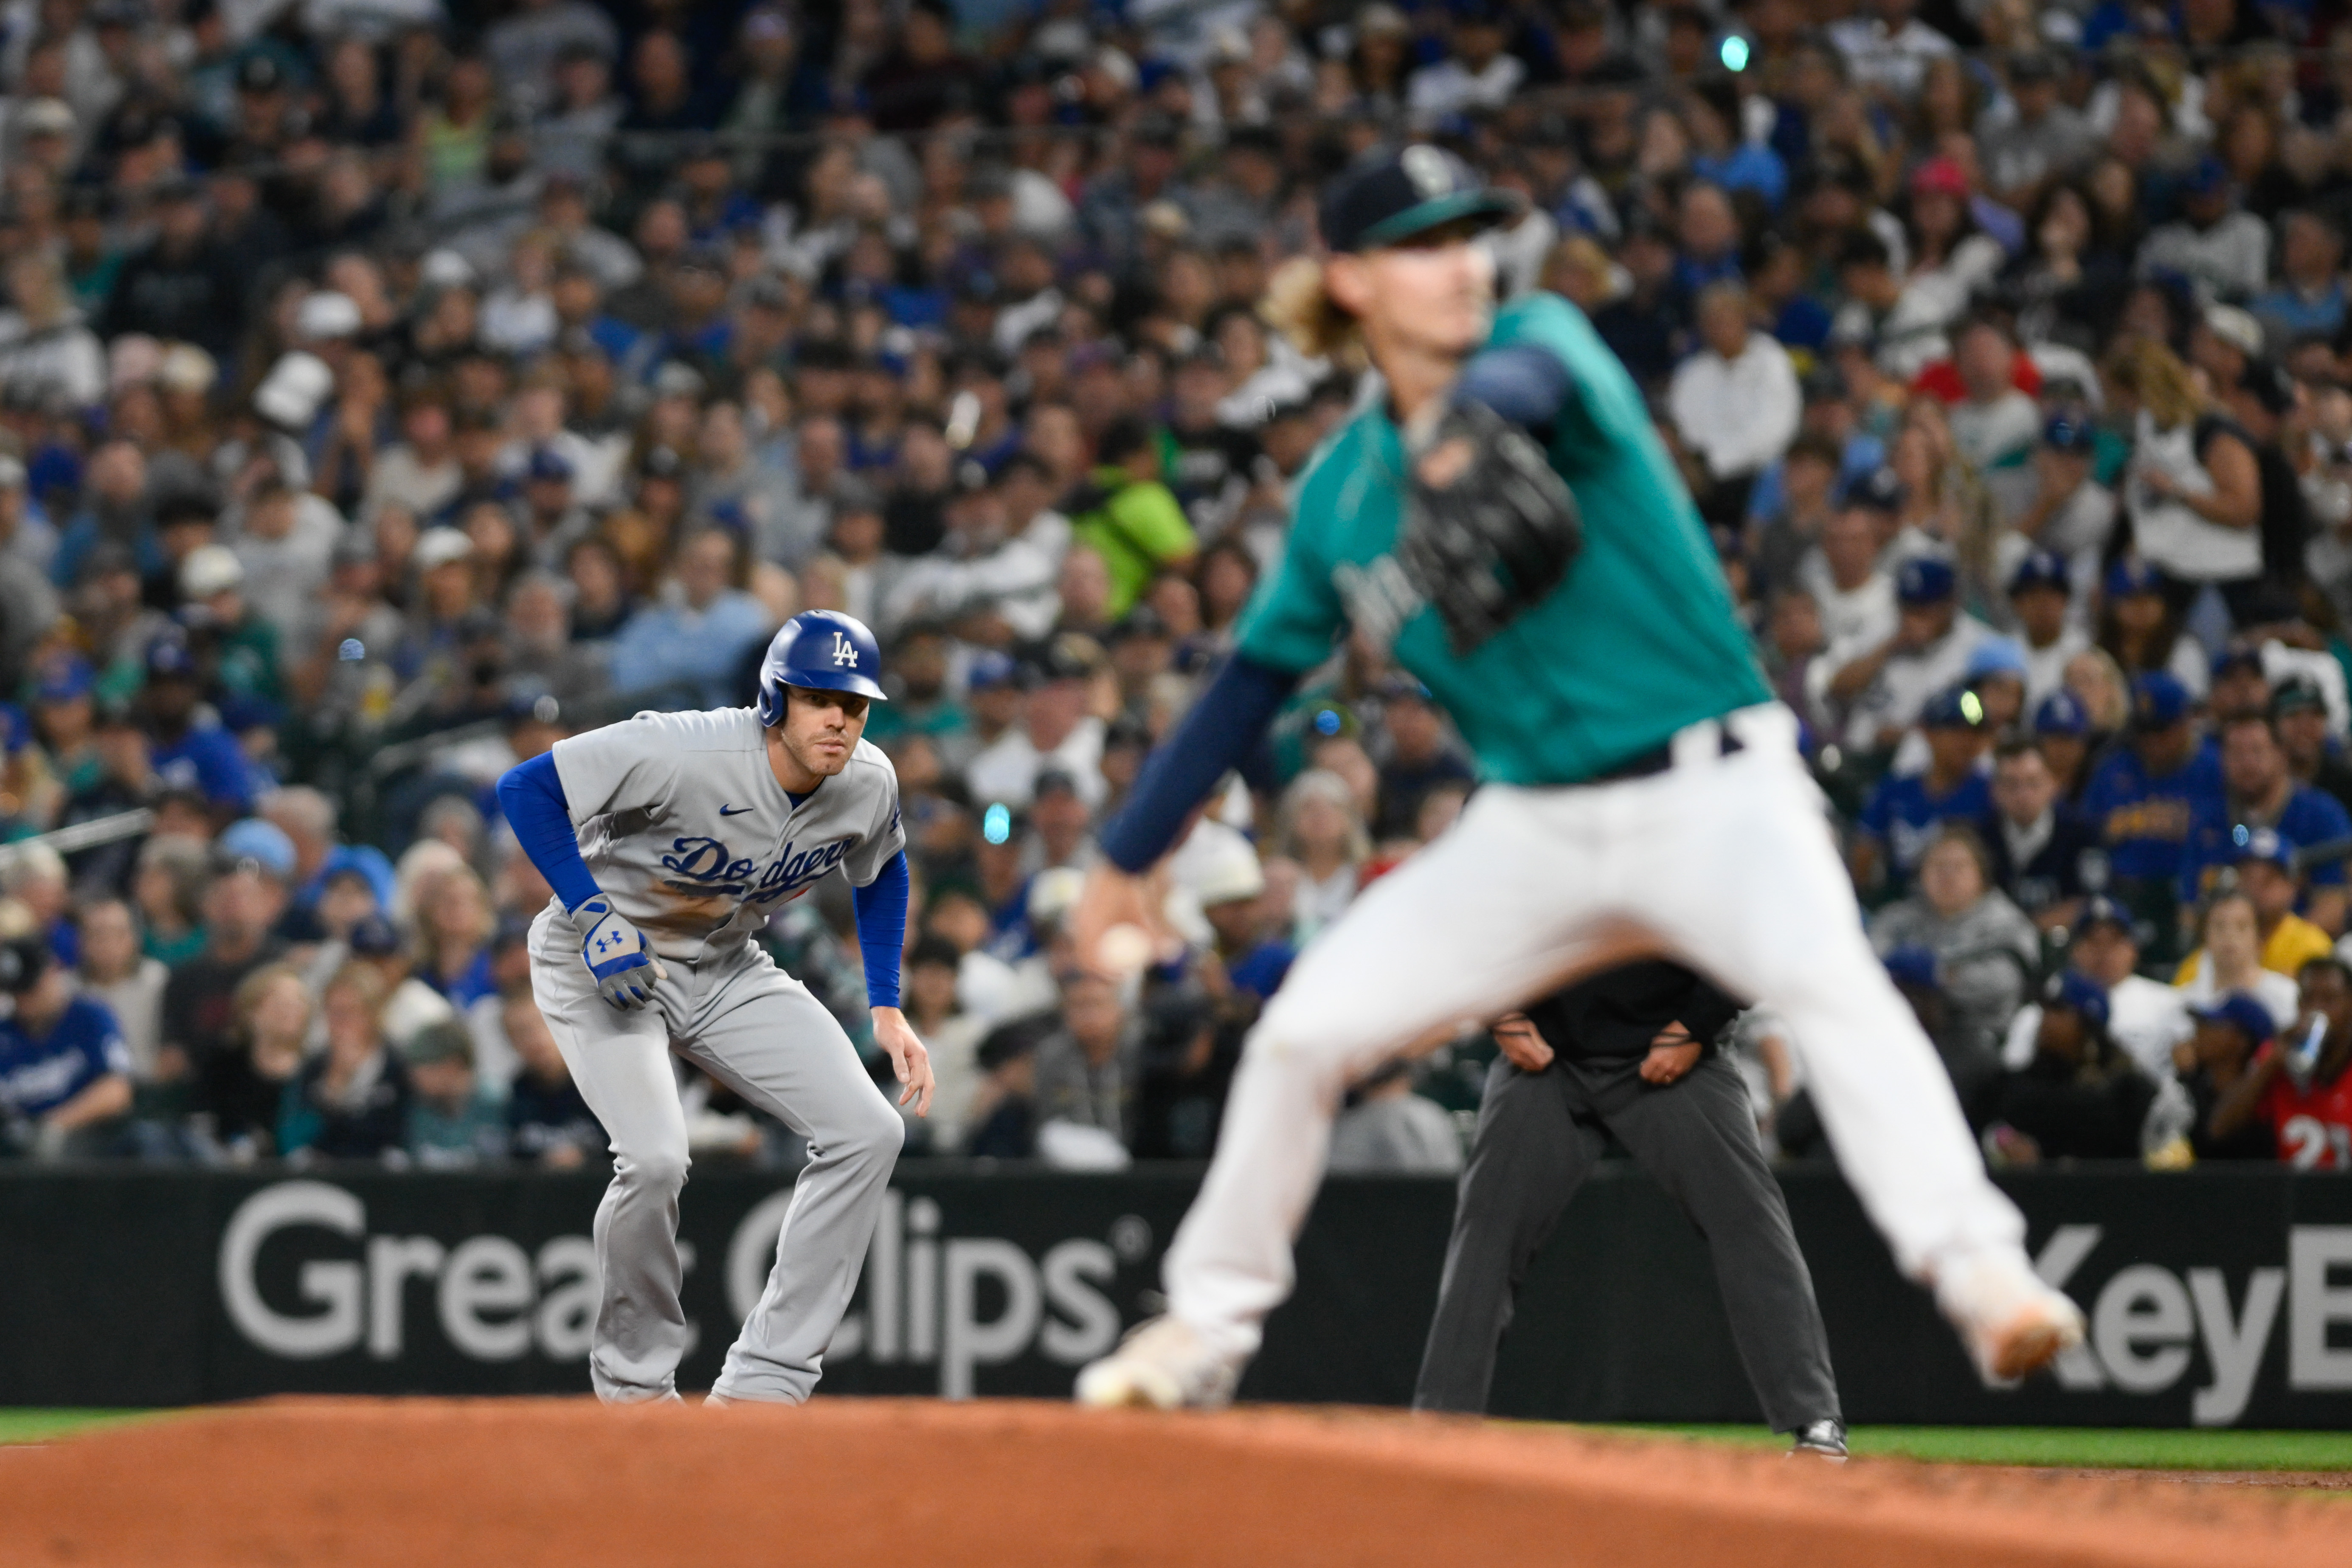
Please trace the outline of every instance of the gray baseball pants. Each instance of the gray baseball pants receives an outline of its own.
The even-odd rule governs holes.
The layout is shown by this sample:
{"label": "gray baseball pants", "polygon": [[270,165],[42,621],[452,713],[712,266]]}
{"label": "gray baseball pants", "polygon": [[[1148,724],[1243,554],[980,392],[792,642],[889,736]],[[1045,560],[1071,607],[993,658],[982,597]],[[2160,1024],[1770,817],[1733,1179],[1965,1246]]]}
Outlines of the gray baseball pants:
{"label": "gray baseball pants", "polygon": [[689,1165],[685,1120],[669,1057],[674,1050],[809,1141],[810,1163],[799,1175],[766,1288],[729,1352],[714,1391],[731,1398],[793,1403],[806,1401],[820,1377],[823,1352],[848,1305],[902,1142],[903,1125],[830,1013],[753,942],[693,963],[667,959],[653,1005],[627,1013],[603,1002],[581,958],[571,921],[551,908],[535,920],[530,937],[533,994],[584,1099],[611,1138],[614,1172],[593,1225],[602,1291],[589,1364],[597,1395],[621,1404],[676,1397],[675,1371],[688,1344],[677,1231],[678,1195]]}
{"label": "gray baseball pants", "polygon": [[1499,1058],[1489,1071],[1470,1159],[1462,1176],[1440,1293],[1412,1401],[1417,1409],[1481,1413],[1486,1409],[1498,1346],[1528,1268],[1602,1152],[1604,1124],[1685,1212],[1709,1246],[1735,1343],[1769,1424],[1785,1433],[1842,1414],[1817,1300],[1780,1192],[1759,1147],[1745,1085],[1727,1060],[1709,1052],[1681,1082],[1662,1089],[1640,1083],[1637,1062],[1591,1064],[1562,1060],[1540,1073],[1524,1073]]}

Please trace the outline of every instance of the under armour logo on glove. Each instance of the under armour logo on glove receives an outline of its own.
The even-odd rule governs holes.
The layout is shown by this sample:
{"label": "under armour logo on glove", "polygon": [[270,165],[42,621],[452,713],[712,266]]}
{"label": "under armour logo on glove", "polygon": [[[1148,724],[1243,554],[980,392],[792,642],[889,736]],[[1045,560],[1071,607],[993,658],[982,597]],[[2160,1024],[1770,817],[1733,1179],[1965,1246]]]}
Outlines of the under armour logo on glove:
{"label": "under armour logo on glove", "polygon": [[656,983],[667,978],[666,970],[653,954],[642,933],[614,910],[607,898],[600,897],[583,902],[573,912],[575,921],[590,921],[583,943],[583,958],[604,1002],[622,1010],[638,1010],[654,999]]}

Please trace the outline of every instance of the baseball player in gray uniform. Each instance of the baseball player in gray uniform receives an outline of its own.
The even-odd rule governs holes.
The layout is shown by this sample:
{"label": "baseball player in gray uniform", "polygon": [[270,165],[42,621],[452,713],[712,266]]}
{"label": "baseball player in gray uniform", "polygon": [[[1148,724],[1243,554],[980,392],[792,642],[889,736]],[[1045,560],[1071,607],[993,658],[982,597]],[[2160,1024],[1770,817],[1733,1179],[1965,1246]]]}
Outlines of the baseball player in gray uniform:
{"label": "baseball player in gray uniform", "polygon": [[903,1136],[903,1124],[835,1018],[753,940],[777,909],[840,867],[852,881],[876,1037],[903,1087],[899,1102],[927,1114],[933,1081],[926,1051],[896,1005],[909,886],[895,770],[862,736],[869,700],[880,700],[878,646],[859,621],[814,610],[785,625],[766,654],[757,708],[640,715],[567,740],[504,776],[499,794],[520,841],[556,893],[530,931],[533,994],[582,1093],[610,1135],[615,1170],[593,1226],[603,1291],[589,1364],[597,1394],[614,1403],[676,1398],[675,1372],[688,1343],[676,1228],[689,1153],[671,1052],[681,1055],[809,1140],[810,1162],[796,1184],[767,1287],[729,1353],[710,1401],[804,1402],[819,1379],[823,1353],[852,1295]]}

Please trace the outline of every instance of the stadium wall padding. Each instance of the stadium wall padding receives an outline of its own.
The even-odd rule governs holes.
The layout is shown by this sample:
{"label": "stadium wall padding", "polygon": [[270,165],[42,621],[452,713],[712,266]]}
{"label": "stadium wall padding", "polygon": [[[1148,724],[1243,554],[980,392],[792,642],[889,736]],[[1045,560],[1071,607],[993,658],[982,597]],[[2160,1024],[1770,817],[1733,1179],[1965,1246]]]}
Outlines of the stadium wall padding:
{"label": "stadium wall padding", "polygon": [[[602,1179],[534,1173],[226,1172],[0,1170],[0,1405],[170,1405],[289,1393],[580,1393],[594,1300],[589,1229]],[[1790,1170],[1782,1183],[1818,1288],[1849,1418],[1858,1422],[2352,1426],[2352,1178],[2247,1167],[2158,1175],[2122,1167],[2024,1173],[2003,1179],[2028,1215],[2031,1249],[2090,1314],[2093,1342],[2048,1381],[2006,1394],[1980,1388],[1923,1292],[1900,1279],[1846,1187],[1828,1168]],[[1157,1305],[1158,1262],[1200,1176],[1194,1167],[1080,1175],[911,1162],[900,1169],[850,1315],[826,1360],[827,1393],[1065,1395],[1076,1369]],[[1496,1414],[1569,1420],[1707,1422],[1759,1418],[1727,1331],[1704,1244],[1658,1188],[1631,1169],[1605,1168],[1576,1200],[1531,1271],[1496,1372]],[[1301,1241],[1298,1293],[1275,1318],[1244,1396],[1295,1402],[1406,1403],[1432,1309],[1453,1200],[1448,1181],[1343,1178],[1328,1183]],[[693,1340],[680,1384],[706,1386],[763,1277],[792,1190],[787,1173],[704,1168],[687,1186],[681,1220]]]}

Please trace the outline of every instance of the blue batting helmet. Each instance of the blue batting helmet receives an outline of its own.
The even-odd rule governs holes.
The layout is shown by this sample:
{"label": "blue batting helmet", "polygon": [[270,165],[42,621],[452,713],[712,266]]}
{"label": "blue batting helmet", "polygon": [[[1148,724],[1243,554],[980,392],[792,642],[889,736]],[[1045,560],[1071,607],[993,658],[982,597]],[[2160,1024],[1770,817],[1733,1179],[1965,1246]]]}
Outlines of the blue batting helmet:
{"label": "blue batting helmet", "polygon": [[777,632],[768,649],[761,669],[757,713],[763,725],[776,723],[784,716],[786,686],[842,690],[885,701],[887,697],[877,679],[881,668],[878,645],[872,632],[856,618],[831,610],[810,610],[794,616]]}

